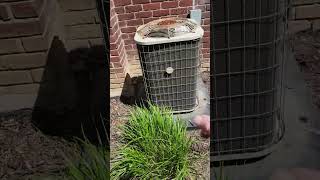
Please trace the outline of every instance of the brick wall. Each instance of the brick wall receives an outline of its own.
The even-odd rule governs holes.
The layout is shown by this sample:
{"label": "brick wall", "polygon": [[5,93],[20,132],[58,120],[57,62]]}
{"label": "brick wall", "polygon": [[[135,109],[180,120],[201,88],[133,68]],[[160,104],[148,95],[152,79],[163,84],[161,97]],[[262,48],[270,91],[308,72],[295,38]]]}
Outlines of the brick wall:
{"label": "brick wall", "polygon": [[103,45],[103,41],[101,29],[99,16],[96,8],[96,4],[95,0],[69,0],[67,1],[63,0],[59,0],[59,6],[62,12],[62,16],[61,20],[63,24],[64,28],[64,36],[66,48],[70,51],[74,49],[81,48],[89,48],[95,45]]}
{"label": "brick wall", "polygon": [[116,12],[116,8],[113,0],[110,3],[110,90],[112,96],[114,92],[115,93],[120,94],[123,86],[124,84],[125,74],[127,71],[127,62],[125,48],[125,43],[123,39],[121,37],[121,29],[119,25],[119,20]]}
{"label": "brick wall", "polygon": [[55,6],[53,2],[48,0],[19,1],[19,0],[12,1],[0,0],[0,95],[9,94],[20,94],[37,93],[39,86],[39,79],[41,79],[43,68],[46,63],[46,53],[49,43],[49,35],[48,30],[51,26],[52,16],[54,13]]}
{"label": "brick wall", "polygon": [[[111,65],[110,63],[111,71],[111,85],[115,88],[119,88],[125,79],[114,80],[117,79],[116,70],[122,73],[124,68],[125,73],[129,73],[132,76],[137,76],[142,74],[138,58],[138,54],[134,40],[134,35],[138,26],[142,25],[156,19],[167,17],[186,17],[192,8],[192,0],[111,0],[111,35]],[[196,4],[195,9],[202,9],[202,26],[205,31],[203,40],[203,44],[201,52],[202,59],[201,62],[201,71],[209,71],[210,67],[210,43],[210,0],[195,0]],[[117,47],[119,50],[112,49]],[[114,66],[116,62],[117,66]]]}
{"label": "brick wall", "polygon": [[289,32],[292,34],[302,31],[310,29],[312,29],[316,31],[320,29],[320,0],[292,0],[292,8],[290,9],[289,16]]}
{"label": "brick wall", "polygon": [[3,106],[1,98],[4,97],[20,95],[19,97],[32,95],[31,103],[37,98],[47,63],[50,46],[54,36],[58,36],[63,42],[67,52],[80,48],[89,48],[95,46],[103,46],[103,39],[95,0],[0,0],[0,111]]}

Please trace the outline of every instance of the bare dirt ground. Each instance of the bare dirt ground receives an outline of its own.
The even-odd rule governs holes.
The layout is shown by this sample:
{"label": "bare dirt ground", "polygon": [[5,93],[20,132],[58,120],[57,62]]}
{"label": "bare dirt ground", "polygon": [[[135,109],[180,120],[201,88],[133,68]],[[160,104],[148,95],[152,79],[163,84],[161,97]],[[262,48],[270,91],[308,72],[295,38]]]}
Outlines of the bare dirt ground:
{"label": "bare dirt ground", "polygon": [[[199,174],[198,179],[210,179],[210,139],[205,139],[200,136],[199,130],[188,130],[188,136],[191,136],[197,142],[192,145],[192,156],[197,157],[196,161],[192,162],[198,174]],[[128,117],[130,114],[129,110],[133,108],[132,107],[121,102],[119,98],[114,98],[110,100],[110,104],[111,112],[110,110],[111,120],[111,138],[110,136],[111,144],[111,159],[114,157],[116,149],[120,146],[119,139],[121,135],[121,131],[119,127],[127,122]],[[205,72],[207,73],[202,73],[202,78],[209,91],[210,85],[210,81],[209,72]]]}
{"label": "bare dirt ground", "polygon": [[55,137],[48,137],[34,127],[31,122],[31,118],[32,110],[21,110],[0,115],[0,179],[7,180],[43,179],[48,178],[52,175],[56,180],[59,175],[65,168],[65,161],[61,152],[70,153],[74,151],[74,147],[72,143],[68,142],[61,138]]}
{"label": "bare dirt ground", "polygon": [[301,68],[302,72],[304,72],[305,76],[305,79],[309,87],[310,86],[312,90],[312,92],[313,100],[314,104],[320,108],[320,32],[316,32],[308,31],[306,32],[301,32],[297,34],[293,37],[291,38],[290,42],[293,49],[296,60],[299,64]]}

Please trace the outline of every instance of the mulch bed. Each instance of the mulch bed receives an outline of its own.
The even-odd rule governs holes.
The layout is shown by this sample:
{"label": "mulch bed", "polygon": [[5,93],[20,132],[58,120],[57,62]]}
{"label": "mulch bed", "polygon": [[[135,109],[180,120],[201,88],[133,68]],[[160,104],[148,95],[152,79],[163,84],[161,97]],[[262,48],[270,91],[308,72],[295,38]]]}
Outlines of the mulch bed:
{"label": "mulch bed", "polygon": [[320,108],[320,32],[316,32],[309,31],[305,32],[301,32],[292,37],[291,38],[290,43],[293,49],[296,60],[299,64],[303,73],[306,75],[304,76],[308,86],[312,89],[312,93],[313,99],[314,104]]}
{"label": "mulch bed", "polygon": [[74,149],[71,143],[57,137],[50,137],[46,136],[32,125],[31,119],[32,111],[30,110],[20,110],[0,115],[0,179],[32,179],[48,177],[51,173],[57,180],[57,176],[65,167],[65,161],[61,153],[71,153]]}
{"label": "mulch bed", "polygon": [[[46,136],[39,130],[33,126],[32,120],[32,110],[28,109],[21,110],[0,114],[0,179],[6,180],[47,179],[51,176],[51,179],[58,179],[65,169],[66,163],[62,153],[69,154],[73,154],[77,149],[76,145],[59,137]],[[129,111],[132,107],[123,103],[118,99],[111,99],[111,150],[119,145],[118,140],[121,134],[120,133],[119,126],[125,123],[129,115]],[[209,147],[210,140],[201,138],[197,130],[189,131],[189,135],[199,141],[191,147],[195,154],[200,154],[205,155],[204,158],[200,158],[194,162],[196,164],[198,173],[209,179],[210,170]],[[209,90],[210,82],[209,73],[203,73],[202,77]]]}

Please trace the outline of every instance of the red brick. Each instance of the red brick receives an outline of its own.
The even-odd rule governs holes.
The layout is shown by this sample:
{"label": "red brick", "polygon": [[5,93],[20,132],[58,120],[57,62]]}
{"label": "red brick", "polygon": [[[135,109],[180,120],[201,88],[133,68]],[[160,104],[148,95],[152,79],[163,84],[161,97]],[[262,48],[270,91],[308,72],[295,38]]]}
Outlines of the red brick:
{"label": "red brick", "polygon": [[126,76],[126,74],[124,73],[119,73],[117,74],[116,74],[118,78],[125,78]]}
{"label": "red brick", "polygon": [[176,1],[166,1],[161,3],[161,7],[164,9],[173,8],[178,6],[178,2]]}
{"label": "red brick", "polygon": [[129,55],[138,55],[138,54],[137,50],[131,50],[126,52],[128,56]]}
{"label": "red brick", "polygon": [[[115,49],[110,51],[110,55],[113,59],[110,61],[115,62],[120,62],[121,58],[122,58],[121,53],[123,53],[123,50],[122,52],[121,47],[122,47],[124,46],[119,46],[118,49]],[[115,58],[116,57],[118,58]]]}
{"label": "red brick", "polygon": [[110,74],[110,79],[116,79],[116,77],[117,79],[116,74]]}
{"label": "red brick", "polygon": [[110,50],[110,55],[113,56],[119,56],[119,51],[117,50]]}
{"label": "red brick", "polygon": [[153,17],[159,17],[169,15],[169,10],[155,10],[157,11],[153,11]]}
{"label": "red brick", "polygon": [[121,50],[120,54],[120,56],[122,52],[123,54],[124,45],[123,41],[121,41],[118,49],[120,52]]}
{"label": "red brick", "polygon": [[182,0],[179,2],[179,6],[182,7],[192,6],[193,2],[192,4],[192,0]]}
{"label": "red brick", "polygon": [[188,12],[187,9],[188,8],[176,8],[174,9],[170,9],[170,14],[173,15],[177,15],[186,14]]}
{"label": "red brick", "polygon": [[111,56],[110,61],[111,62],[120,62],[120,57],[118,56]]}
{"label": "red brick", "polygon": [[203,19],[203,25],[210,25],[210,19]]}
{"label": "red brick", "polygon": [[151,1],[149,0],[132,0],[133,4],[143,4],[148,3]]}
{"label": "red brick", "polygon": [[208,53],[204,54],[203,53],[203,58],[210,58],[210,54]]}
{"label": "red brick", "polygon": [[113,62],[113,67],[118,68],[122,67],[124,66],[120,63],[115,62],[114,64]]}
{"label": "red brick", "polygon": [[139,12],[135,13],[135,17],[138,18],[145,18],[152,17],[152,12],[148,11],[141,11],[143,12]]}
{"label": "red brick", "polygon": [[121,21],[117,24],[119,24],[119,28],[120,26],[121,28],[126,26],[126,22],[125,21]]}
{"label": "red brick", "polygon": [[122,28],[121,31],[123,33],[131,33],[136,31],[136,27],[124,27],[126,28]]}
{"label": "red brick", "polygon": [[132,50],[132,46],[130,45],[125,45],[125,49],[128,50]]}
{"label": "red brick", "polygon": [[132,6],[127,6],[125,7],[126,13],[130,13],[135,12],[142,11],[142,6],[140,5],[134,5]]}
{"label": "red brick", "polygon": [[168,0],[151,0],[151,2],[163,2]]}
{"label": "red brick", "polygon": [[115,35],[114,35],[110,37],[110,42],[111,44],[116,43],[117,43],[119,37]]}
{"label": "red brick", "polygon": [[117,8],[119,6],[123,6],[130,5],[131,4],[131,0],[115,0],[114,3],[114,4]]}
{"label": "red brick", "polygon": [[110,43],[110,50],[116,50],[117,48],[117,44],[113,43]]}
{"label": "red brick", "polygon": [[119,14],[118,16],[118,20],[121,21],[127,20],[134,19],[134,14],[132,13],[128,13],[126,14]]}
{"label": "red brick", "polygon": [[[12,39],[0,39],[0,54],[4,54],[19,53],[23,52],[23,47],[19,39],[14,39],[10,38]],[[1,66],[0,68],[1,70]]]}
{"label": "red brick", "polygon": [[110,69],[110,72],[113,73],[123,73],[124,72],[124,68],[122,67],[120,68],[116,68]]}
{"label": "red brick", "polygon": [[115,4],[114,6],[114,1],[111,1],[109,6],[111,10],[113,7],[114,9]]}
{"label": "red brick", "polygon": [[132,45],[132,49],[133,49],[137,50],[137,46],[138,45],[134,44]]}
{"label": "red brick", "polygon": [[121,35],[122,39],[128,39],[129,38],[128,34],[123,34]]}
{"label": "red brick", "polygon": [[202,39],[203,43],[210,43],[210,38],[209,37],[205,37]]}
{"label": "red brick", "polygon": [[110,42],[112,43],[116,43],[118,40],[121,32],[119,28],[116,32],[115,34],[114,32],[114,34],[110,36]]}
{"label": "red brick", "polygon": [[158,18],[146,18],[144,19],[143,20],[144,24],[145,24],[154,20],[160,19]]}
{"label": "red brick", "polygon": [[[202,58],[201,63],[210,63],[210,58],[205,58],[207,59],[203,59]],[[210,53],[209,52],[209,54],[210,54]]]}
{"label": "red brick", "polygon": [[114,41],[109,44],[116,45],[115,48],[111,48],[112,50],[116,49],[120,49],[119,48],[121,41],[121,39],[119,36],[115,37],[115,41]]}
{"label": "red brick", "polygon": [[126,59],[128,59],[128,61],[131,61],[135,59],[135,56],[133,55],[128,55],[127,54]]}
{"label": "red brick", "polygon": [[132,39],[128,39],[124,40],[124,41],[126,45],[130,44],[134,44],[136,42]]}
{"label": "red brick", "polygon": [[143,24],[143,20],[141,19],[134,19],[132,20],[128,20],[127,22],[127,26],[138,26]]}
{"label": "red brick", "polygon": [[117,14],[121,14],[125,12],[125,11],[124,7],[118,7],[114,8],[114,9]]}
{"label": "red brick", "polygon": [[210,11],[211,8],[210,5],[206,5],[206,11]]}
{"label": "red brick", "polygon": [[111,9],[110,16],[111,17],[117,16],[116,15],[116,13],[114,9]]}
{"label": "red brick", "polygon": [[188,14],[182,14],[178,15],[178,17],[183,18],[187,18]]}
{"label": "red brick", "polygon": [[210,32],[209,31],[205,31],[203,37],[209,37],[210,36]]}
{"label": "red brick", "polygon": [[146,11],[151,10],[155,10],[160,9],[160,5],[162,4],[159,3],[151,3],[147,4],[143,4],[143,10]]}
{"label": "red brick", "polygon": [[118,24],[117,24],[110,29],[110,34],[112,35],[116,33],[119,28]]}
{"label": "red brick", "polygon": [[30,18],[37,17],[38,15],[37,11],[36,11],[34,6],[29,2],[25,2],[27,3],[20,3],[12,5],[11,6],[11,10],[15,18]]}
{"label": "red brick", "polygon": [[[199,9],[203,12],[207,11],[206,10],[206,6],[204,5],[200,5],[202,6],[196,6],[196,9]],[[191,8],[192,8],[192,7],[191,6]]]}
{"label": "red brick", "polygon": [[[122,57],[120,62],[123,66],[126,62],[125,53],[122,53],[122,54],[123,59]],[[123,50],[123,52],[124,52],[124,51]]]}
{"label": "red brick", "polygon": [[203,43],[203,46],[201,47],[206,48],[210,48],[210,43]]}
{"label": "red brick", "polygon": [[29,71],[0,71],[0,85],[6,85],[23,84],[28,84],[33,82],[31,75]]}
{"label": "red brick", "polygon": [[134,39],[135,33],[129,33],[128,36],[128,38]]}
{"label": "red brick", "polygon": [[210,18],[210,12],[207,11],[205,12],[202,13],[202,18]]}
{"label": "red brick", "polygon": [[197,1],[198,5],[204,5],[205,4],[205,0],[199,0]]}
{"label": "red brick", "polygon": [[10,17],[7,10],[6,6],[1,5],[0,8],[0,20],[9,20],[10,18]]}
{"label": "red brick", "polygon": [[210,53],[210,48],[202,48],[201,51],[203,54],[208,53]]}
{"label": "red brick", "polygon": [[202,27],[204,31],[210,31],[210,25],[203,25]]}
{"label": "red brick", "polygon": [[110,21],[110,26],[113,27],[117,24],[117,17],[115,16],[111,18]]}
{"label": "red brick", "polygon": [[44,30],[44,26],[43,22],[41,22],[37,20],[38,21],[26,22],[0,24],[0,30],[1,28],[0,34],[0,38],[5,38],[21,36],[25,36],[38,35],[42,34]]}
{"label": "red brick", "polygon": [[33,36],[29,37],[21,38],[22,43],[26,52],[44,51],[48,49],[49,48],[49,44],[50,32],[46,32],[44,35],[38,36]]}

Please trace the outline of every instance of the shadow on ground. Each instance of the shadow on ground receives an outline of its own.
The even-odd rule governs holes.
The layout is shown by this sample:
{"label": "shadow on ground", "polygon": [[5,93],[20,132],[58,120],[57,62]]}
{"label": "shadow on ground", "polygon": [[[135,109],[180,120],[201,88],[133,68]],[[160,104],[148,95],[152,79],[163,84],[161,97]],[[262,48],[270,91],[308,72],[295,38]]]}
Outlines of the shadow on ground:
{"label": "shadow on ground", "polygon": [[124,86],[120,97],[120,101],[124,103],[124,104],[131,105],[143,106],[147,106],[147,97],[145,92],[145,88],[142,76],[132,77],[131,78],[129,74],[127,74],[125,78]]}
{"label": "shadow on ground", "polygon": [[[104,48],[104,46],[97,46],[88,48],[75,49],[68,53],[62,41],[57,37],[55,37],[49,50],[47,62],[37,98],[32,115],[32,120],[36,127],[46,134],[68,138],[77,137],[82,137],[82,126],[84,134],[93,142],[98,143],[97,131],[101,135],[103,140],[107,139],[106,135],[110,134],[104,130],[109,130],[109,118],[106,118],[110,108],[107,100],[108,96],[106,92],[108,92],[107,83],[108,71]],[[106,143],[107,141],[102,142]]]}

